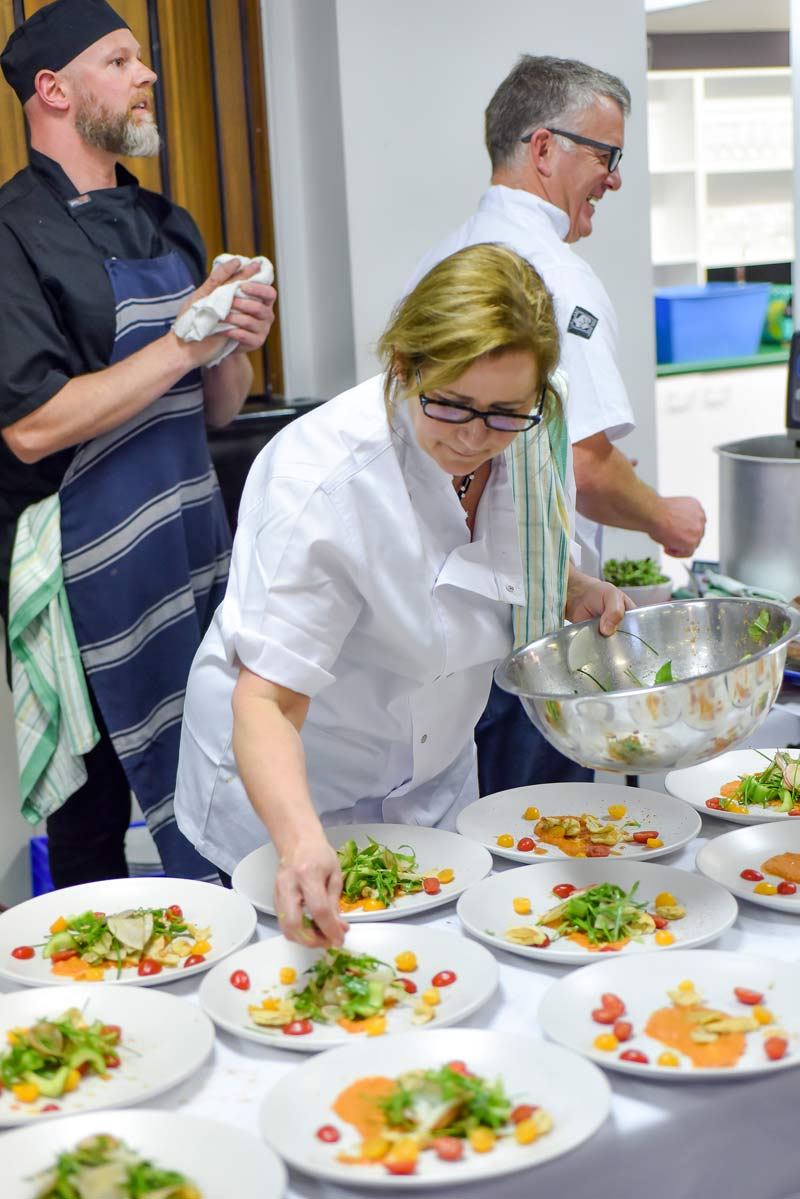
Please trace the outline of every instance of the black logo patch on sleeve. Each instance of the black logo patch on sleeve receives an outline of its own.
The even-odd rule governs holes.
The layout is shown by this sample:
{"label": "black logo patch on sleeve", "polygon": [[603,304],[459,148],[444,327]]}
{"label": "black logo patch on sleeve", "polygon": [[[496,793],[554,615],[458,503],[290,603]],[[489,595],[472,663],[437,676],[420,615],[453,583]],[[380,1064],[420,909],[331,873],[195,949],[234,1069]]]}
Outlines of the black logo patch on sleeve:
{"label": "black logo patch on sleeve", "polygon": [[567,330],[568,332],[586,339],[591,338],[599,319],[587,310],[578,306],[576,306],[571,315]]}

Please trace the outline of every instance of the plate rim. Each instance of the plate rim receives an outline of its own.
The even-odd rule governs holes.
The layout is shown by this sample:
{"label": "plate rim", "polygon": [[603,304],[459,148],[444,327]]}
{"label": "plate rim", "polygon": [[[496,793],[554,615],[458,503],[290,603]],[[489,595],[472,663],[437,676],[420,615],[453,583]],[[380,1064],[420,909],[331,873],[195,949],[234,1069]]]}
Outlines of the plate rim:
{"label": "plate rim", "polygon": [[745,891],[745,880],[740,879],[736,882],[722,882],[708,871],[707,864],[701,863],[701,857],[711,855],[719,842],[727,837],[748,832],[752,828],[770,827],[773,822],[762,822],[757,825],[750,825],[732,829],[705,843],[698,851],[695,857],[695,869],[709,880],[724,888],[735,897],[758,906],[787,914],[800,916],[800,886],[795,897],[776,895],[762,895]]}
{"label": "plate rim", "polygon": [[[722,758],[734,753],[769,752],[770,747],[741,747],[728,750],[723,754],[692,766],[666,772],[664,786],[670,796],[685,803],[701,815],[727,823],[746,827],[765,824],[782,823],[789,818],[788,813],[778,812],[748,812],[744,814],[730,812],[720,809],[711,809],[705,806],[705,801],[686,799],[669,789],[670,777],[675,774],[695,770],[699,766],[705,766],[712,762],[720,762]],[[787,752],[792,752],[791,747],[772,747],[773,754],[783,749]]]}

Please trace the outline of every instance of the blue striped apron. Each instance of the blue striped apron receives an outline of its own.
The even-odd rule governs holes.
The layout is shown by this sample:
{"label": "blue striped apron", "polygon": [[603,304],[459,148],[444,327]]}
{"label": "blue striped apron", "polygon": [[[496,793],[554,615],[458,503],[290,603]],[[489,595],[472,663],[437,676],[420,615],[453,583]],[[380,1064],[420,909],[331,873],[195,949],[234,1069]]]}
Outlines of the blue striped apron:
{"label": "blue striped apron", "polygon": [[[193,656],[225,589],[230,553],[230,534],[206,439],[201,373],[195,369],[165,394],[118,428],[79,445],[60,488],[62,547],[65,583],[82,660],[114,746],[156,842],[168,876],[217,879],[217,871],[196,852],[176,827],[173,804],[185,686]],[[182,258],[175,252],[151,259],[109,259],[104,262],[116,303],[116,331],[112,365],[166,333],[194,284]]]}

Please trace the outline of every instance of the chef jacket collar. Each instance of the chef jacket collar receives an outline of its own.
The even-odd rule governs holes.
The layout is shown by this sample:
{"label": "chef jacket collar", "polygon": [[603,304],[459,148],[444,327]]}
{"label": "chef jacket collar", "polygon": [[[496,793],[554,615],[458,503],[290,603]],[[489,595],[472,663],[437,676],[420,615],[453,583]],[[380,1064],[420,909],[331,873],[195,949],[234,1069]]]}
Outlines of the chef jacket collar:
{"label": "chef jacket collar", "polygon": [[[30,165],[33,171],[43,179],[62,200],[67,201],[79,197],[79,193],[59,163],[38,151],[31,148],[30,155]],[[131,189],[130,198],[135,201],[139,188],[138,180],[122,164],[116,163],[116,188],[126,187]],[[115,192],[117,189],[96,189],[100,192]]]}
{"label": "chef jacket collar", "polygon": [[545,216],[552,225],[559,239],[563,241],[569,231],[570,217],[563,210],[540,197],[522,188],[511,188],[500,184],[489,187],[481,199],[479,209],[496,208],[521,208],[527,213],[537,212]]}

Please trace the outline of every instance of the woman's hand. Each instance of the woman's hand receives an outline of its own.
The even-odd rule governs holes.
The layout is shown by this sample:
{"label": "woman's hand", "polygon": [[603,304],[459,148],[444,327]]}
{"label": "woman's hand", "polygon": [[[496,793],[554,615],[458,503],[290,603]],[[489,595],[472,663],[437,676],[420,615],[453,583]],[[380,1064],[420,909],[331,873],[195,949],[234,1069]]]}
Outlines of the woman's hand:
{"label": "woman's hand", "polygon": [[619,589],[607,582],[584,574],[571,565],[569,575],[565,613],[568,620],[574,623],[599,616],[600,620],[599,630],[602,635],[609,636],[616,630],[626,611],[635,607],[633,601]]}
{"label": "woman's hand", "polygon": [[[325,838],[305,838],[287,854],[282,857],[276,879],[274,895],[275,908],[282,932],[288,940],[310,947],[341,946],[348,926],[339,913],[339,902],[342,880],[337,854]],[[311,916],[312,924],[303,919],[306,913]]]}

